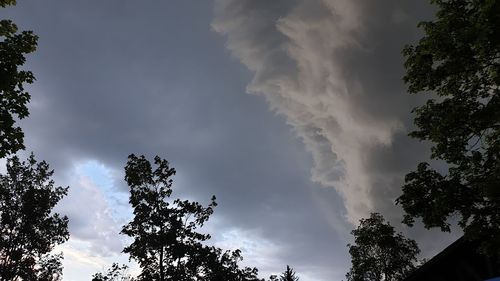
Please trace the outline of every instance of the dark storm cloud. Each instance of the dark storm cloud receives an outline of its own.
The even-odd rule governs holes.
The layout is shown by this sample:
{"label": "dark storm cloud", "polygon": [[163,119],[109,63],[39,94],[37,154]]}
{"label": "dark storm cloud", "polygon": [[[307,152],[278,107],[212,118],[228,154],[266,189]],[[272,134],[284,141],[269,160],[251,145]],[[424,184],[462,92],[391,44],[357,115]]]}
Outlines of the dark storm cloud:
{"label": "dark storm cloud", "polygon": [[[400,51],[403,45],[419,37],[415,22],[431,15],[426,3],[413,1],[289,0],[220,0],[213,2],[178,0],[159,3],[111,1],[100,2],[78,1],[23,1],[6,12],[24,29],[32,29],[40,36],[39,49],[30,59],[28,67],[34,71],[38,81],[30,88],[33,98],[30,117],[23,122],[28,149],[50,162],[57,174],[68,174],[79,163],[94,159],[116,172],[115,185],[125,192],[122,170],[129,153],[164,156],[179,171],[175,179],[176,194],[205,202],[215,193],[220,204],[211,227],[215,238],[222,241],[225,233],[233,228],[277,247],[277,251],[260,260],[272,259],[274,263],[263,266],[266,272],[281,270],[288,262],[311,280],[340,280],[348,269],[347,242],[352,222],[374,210],[382,212],[396,222],[402,214],[392,201],[399,193],[402,176],[427,154],[425,146],[405,137],[412,123],[409,112],[419,101],[419,97],[408,96],[402,83],[403,69]],[[110,241],[112,218],[85,216],[80,205],[63,206],[74,219],[71,226],[74,237],[92,242],[94,249]],[[101,200],[93,192],[95,186],[67,179],[66,183],[75,183],[82,205]],[[422,238],[425,251],[438,250],[437,238],[431,244],[427,232],[404,229],[414,236]],[[110,206],[100,203],[93,207],[103,212]],[[91,223],[99,228],[94,235],[89,227]],[[245,95],[245,86],[251,92],[262,96]],[[113,244],[105,250],[114,251],[117,246]]]}
{"label": "dark storm cloud", "polygon": [[[428,147],[408,138],[407,134],[412,128],[411,109],[422,102],[423,97],[407,95],[402,80],[404,73],[401,51],[404,45],[415,41],[420,35],[416,22],[433,17],[431,7],[426,2],[394,1],[366,1],[328,0],[292,1],[286,2],[278,9],[269,6],[269,1],[247,0],[216,0],[214,28],[227,39],[227,47],[255,76],[247,88],[249,92],[265,96],[272,110],[283,116],[313,156],[312,179],[324,186],[334,188],[343,199],[347,219],[353,224],[373,211],[381,212],[397,225],[401,218],[401,210],[394,204],[394,200],[400,193],[403,177],[420,161],[428,158]],[[423,239],[425,253],[429,253],[428,233],[418,228],[408,231],[412,236]],[[439,241],[451,239],[442,235],[433,239]]]}
{"label": "dark storm cloud", "polygon": [[[334,187],[344,198],[348,218],[354,223],[368,212],[377,208],[380,202],[374,202],[371,193],[382,192],[386,189],[393,189],[398,182],[394,177],[401,177],[401,170],[391,175],[381,172],[393,163],[380,163],[373,155],[380,154],[378,150],[385,150],[385,154],[395,152],[389,148],[399,146],[393,143],[394,136],[405,130],[410,109],[415,103],[406,95],[402,82],[402,59],[400,53],[403,45],[416,37],[415,22],[410,14],[423,9],[390,1],[379,2],[355,1],[285,1],[280,9],[270,6],[268,1],[241,1],[221,0],[216,2],[216,17],[213,25],[216,30],[227,36],[227,46],[255,75],[248,91],[264,95],[274,110],[284,115],[314,157],[313,179],[326,186]],[[414,159],[413,155],[421,154],[418,148],[407,158]],[[373,189],[376,184],[385,187]]]}
{"label": "dark storm cloud", "polygon": [[[58,184],[71,184],[75,190],[69,193],[71,198],[60,208],[70,216],[72,237],[89,243],[105,255],[117,248],[116,244],[110,244],[114,223],[107,213],[113,206],[105,203],[95,186],[79,182],[71,171],[79,163],[94,159],[116,172],[116,183],[125,191],[121,172],[129,153],[165,156],[179,172],[175,179],[176,194],[205,202],[215,193],[219,204],[214,218],[217,222],[214,237],[222,239],[224,232],[232,228],[259,234],[252,239],[261,239],[279,248],[272,258],[277,262],[262,268],[266,271],[281,271],[288,262],[300,270],[310,270],[309,276],[343,276],[346,267],[345,230],[345,222],[341,221],[333,226],[331,212],[342,213],[342,203],[332,190],[320,189],[309,181],[311,159],[282,119],[269,112],[263,99],[245,94],[245,86],[251,77],[238,62],[230,58],[224,48],[224,39],[210,29],[212,3],[196,1],[173,1],[160,4],[144,3],[133,5],[115,1],[96,4],[88,2],[25,1],[7,11],[23,29],[32,29],[40,36],[39,49],[29,60],[28,68],[34,71],[38,81],[30,88],[33,98],[30,117],[23,121],[28,149],[49,162],[58,175],[68,175]],[[276,1],[272,6],[277,21],[288,1]],[[242,9],[256,9],[251,2]],[[323,207],[318,207],[318,201],[325,201]]]}

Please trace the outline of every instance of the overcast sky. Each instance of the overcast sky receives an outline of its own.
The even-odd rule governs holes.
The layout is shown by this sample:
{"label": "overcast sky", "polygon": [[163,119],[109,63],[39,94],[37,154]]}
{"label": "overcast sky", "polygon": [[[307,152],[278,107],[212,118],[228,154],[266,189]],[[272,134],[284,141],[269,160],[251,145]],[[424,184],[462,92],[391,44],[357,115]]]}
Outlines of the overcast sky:
{"label": "overcast sky", "polygon": [[432,9],[426,1],[378,0],[248,0],[82,1],[26,0],[1,11],[1,17],[14,19],[21,29],[32,30],[40,37],[38,50],[30,56],[26,67],[34,72],[38,80],[28,88],[32,96],[29,118],[22,121],[27,150],[48,161],[55,170],[57,184],[71,186],[69,194],[58,206],[58,211],[69,216],[71,240],[56,249],[65,253],[64,280],[89,280],[91,274],[107,267],[114,261],[127,262],[127,256],[119,254],[128,241],[117,233],[131,217],[127,187],[123,180],[123,168],[130,153],[163,156],[178,170],[174,180],[174,195],[208,204],[211,194],[217,195],[219,205],[205,229],[213,235],[212,243],[227,249],[242,249],[245,264],[258,267],[262,277],[283,271],[289,263],[304,281],[342,280],[351,265],[346,246],[351,240],[350,233],[360,218],[379,211],[401,231],[418,240],[425,258],[439,251],[460,234],[446,234],[401,226],[402,211],[394,202],[405,174],[428,156],[428,146],[406,137],[412,126],[411,110],[426,97],[409,96],[401,79],[404,74],[401,50],[405,44],[414,42],[421,34],[416,25],[418,21],[432,18]]}

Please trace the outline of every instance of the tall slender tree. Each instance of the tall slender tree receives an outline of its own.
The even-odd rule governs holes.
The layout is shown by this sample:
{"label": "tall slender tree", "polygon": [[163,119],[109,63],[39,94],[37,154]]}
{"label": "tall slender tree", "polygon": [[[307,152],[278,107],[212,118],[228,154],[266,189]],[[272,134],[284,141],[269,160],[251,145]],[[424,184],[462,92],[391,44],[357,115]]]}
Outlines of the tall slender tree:
{"label": "tall slender tree", "polygon": [[[248,267],[240,268],[238,262],[242,260],[240,251],[223,251],[219,248],[208,246],[205,242],[210,238],[210,234],[203,234],[197,231],[209,218],[217,204],[214,195],[206,208],[197,202],[170,198],[172,191],[172,177],[175,173],[175,169],[170,167],[169,162],[156,156],[154,160],[155,169],[144,156],[136,156],[132,154],[128,157],[128,161],[125,169],[125,179],[130,188],[130,203],[133,207],[134,219],[122,228],[122,233],[133,238],[133,243],[124,248],[124,252],[129,254],[132,259],[138,262],[142,270],[136,280],[185,281],[260,281],[257,269]],[[105,275],[95,274],[96,280],[107,280]]]}
{"label": "tall slender tree", "polygon": [[204,247],[202,243],[210,238],[210,234],[203,234],[197,231],[208,219],[213,212],[213,208],[217,205],[214,197],[209,205],[205,207],[198,203],[180,199],[170,200],[172,192],[172,177],[175,173],[175,169],[170,167],[167,161],[157,156],[154,160],[156,166],[154,170],[148,160],[143,156],[138,157],[132,154],[128,158],[128,162],[125,168],[125,179],[130,188],[130,203],[133,207],[134,219],[122,228],[122,233],[133,238],[133,242],[123,250],[138,262],[142,270],[139,280],[192,280],[193,276],[197,276],[202,260],[198,258]]}

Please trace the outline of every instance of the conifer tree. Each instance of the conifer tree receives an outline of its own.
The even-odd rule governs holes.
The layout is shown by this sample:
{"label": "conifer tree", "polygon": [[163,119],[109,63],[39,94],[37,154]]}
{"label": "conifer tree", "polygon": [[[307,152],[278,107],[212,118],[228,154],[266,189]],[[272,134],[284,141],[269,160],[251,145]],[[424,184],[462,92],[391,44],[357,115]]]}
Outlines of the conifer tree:
{"label": "conifer tree", "polygon": [[282,281],[298,281],[299,279],[296,275],[292,268],[291,269],[289,265],[287,265],[285,272],[281,275],[279,280]]}

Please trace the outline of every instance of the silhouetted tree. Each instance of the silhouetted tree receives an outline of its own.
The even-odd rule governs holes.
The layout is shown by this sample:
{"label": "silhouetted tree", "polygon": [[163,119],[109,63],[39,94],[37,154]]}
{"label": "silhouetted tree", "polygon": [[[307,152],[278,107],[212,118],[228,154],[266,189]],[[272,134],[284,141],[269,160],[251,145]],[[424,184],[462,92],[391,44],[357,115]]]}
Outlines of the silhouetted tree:
{"label": "silhouetted tree", "polygon": [[134,279],[127,273],[128,267],[129,266],[124,265],[120,265],[117,263],[113,263],[111,267],[104,273],[97,273],[92,276],[92,281],[133,281]]}
{"label": "silhouetted tree", "polygon": [[[202,234],[197,231],[209,218],[216,204],[214,195],[209,206],[204,207],[197,202],[177,199],[170,199],[172,192],[172,177],[175,173],[175,169],[170,167],[168,161],[156,156],[153,162],[156,166],[154,170],[150,162],[143,156],[138,157],[132,154],[128,158],[127,164],[125,168],[125,179],[130,188],[130,203],[134,210],[134,219],[122,228],[122,232],[135,240],[123,250],[138,262],[142,270],[136,280],[209,281],[263,281],[257,278],[257,269],[248,267],[240,268],[238,262],[242,260],[240,250],[223,252],[218,248],[202,244],[210,238],[210,234]],[[93,275],[98,280],[103,280],[104,275]]]}
{"label": "silhouetted tree", "polygon": [[[142,270],[139,276],[129,280],[216,281],[265,281],[258,278],[258,268],[240,267],[238,263],[243,260],[240,250],[226,251],[216,247],[205,245],[210,235],[196,232],[209,218],[217,204],[214,195],[207,208],[196,202],[170,198],[172,191],[172,177],[175,173],[175,169],[170,167],[168,161],[156,156],[154,160],[155,170],[145,157],[132,155],[128,156],[128,161],[125,170],[125,179],[130,188],[130,203],[134,210],[134,217],[132,221],[124,226],[121,233],[134,238],[132,244],[126,247],[123,252],[128,253],[130,257],[138,262]],[[94,281],[111,280],[126,280],[131,277],[124,273],[126,267],[115,264],[105,273],[97,273],[93,275]]]}
{"label": "silhouetted tree", "polygon": [[[16,119],[21,119],[29,115],[27,104],[30,99],[30,94],[24,90],[24,83],[33,83],[34,77],[31,71],[21,70],[18,68],[26,62],[25,55],[34,52],[36,48],[38,37],[30,31],[25,31],[19,32],[17,27],[11,20],[0,20],[0,159],[21,149],[24,149],[24,135],[22,129],[16,125]],[[10,0],[0,0],[0,6],[14,5],[16,1]]]}
{"label": "silhouetted tree", "polygon": [[417,261],[416,257],[420,252],[415,241],[404,237],[401,233],[396,233],[393,227],[378,213],[372,213],[369,219],[360,219],[360,225],[350,233],[354,236],[354,245],[348,244],[349,252],[351,256],[352,267],[346,276],[348,281],[389,281],[402,280],[410,272],[415,269],[415,265]]}
{"label": "silhouetted tree", "polygon": [[417,169],[406,176],[403,194],[396,200],[406,212],[404,223],[412,226],[415,218],[422,218],[425,228],[438,227],[445,231],[450,231],[449,217],[458,215],[459,225],[468,237],[485,241],[484,247],[496,251],[500,250],[500,47],[500,1],[453,0],[432,0],[438,7],[436,20],[419,23],[425,33],[422,39],[414,46],[410,45],[404,48],[406,75],[404,79],[411,93],[423,93],[432,95],[425,105],[414,109],[416,129],[410,136],[432,142],[432,158],[445,161],[448,165],[447,172],[434,170],[429,163],[420,163]]}
{"label": "silhouetted tree", "polygon": [[198,257],[204,248],[203,242],[210,238],[210,235],[197,232],[197,228],[201,227],[208,219],[216,205],[215,196],[207,208],[198,203],[178,199],[168,202],[172,192],[172,177],[175,173],[175,169],[169,167],[169,162],[157,156],[154,161],[157,167],[153,170],[149,161],[143,156],[138,157],[132,154],[128,157],[128,162],[125,168],[125,179],[130,188],[130,203],[134,210],[134,219],[122,228],[122,233],[133,238],[133,243],[125,248],[124,252],[129,254],[131,258],[137,261],[142,269],[139,280],[190,280],[199,274],[198,269],[204,259]]}
{"label": "silhouetted tree", "polygon": [[298,281],[299,279],[300,278],[296,277],[296,273],[294,272],[292,268],[288,267],[290,266],[288,264],[287,267],[285,271],[283,272],[281,276],[278,276],[280,277],[274,275],[270,277],[270,280],[273,281]]}
{"label": "silhouetted tree", "polygon": [[69,238],[67,217],[53,212],[53,208],[67,193],[68,188],[54,187],[54,181],[50,179],[54,172],[49,169],[49,165],[43,161],[38,163],[35,159],[33,153],[26,162],[21,162],[17,156],[7,159],[7,175],[0,175],[0,280],[58,280],[61,273],[61,255],[49,255],[55,246],[64,242]]}
{"label": "silhouetted tree", "polygon": [[243,260],[240,250],[230,251],[223,251],[219,248],[213,247],[207,247],[208,254],[203,255],[204,265],[201,271],[202,278],[199,280],[208,281],[216,281],[220,280],[235,281],[265,281],[258,278],[258,270],[255,268],[246,267],[240,268],[238,263]]}

